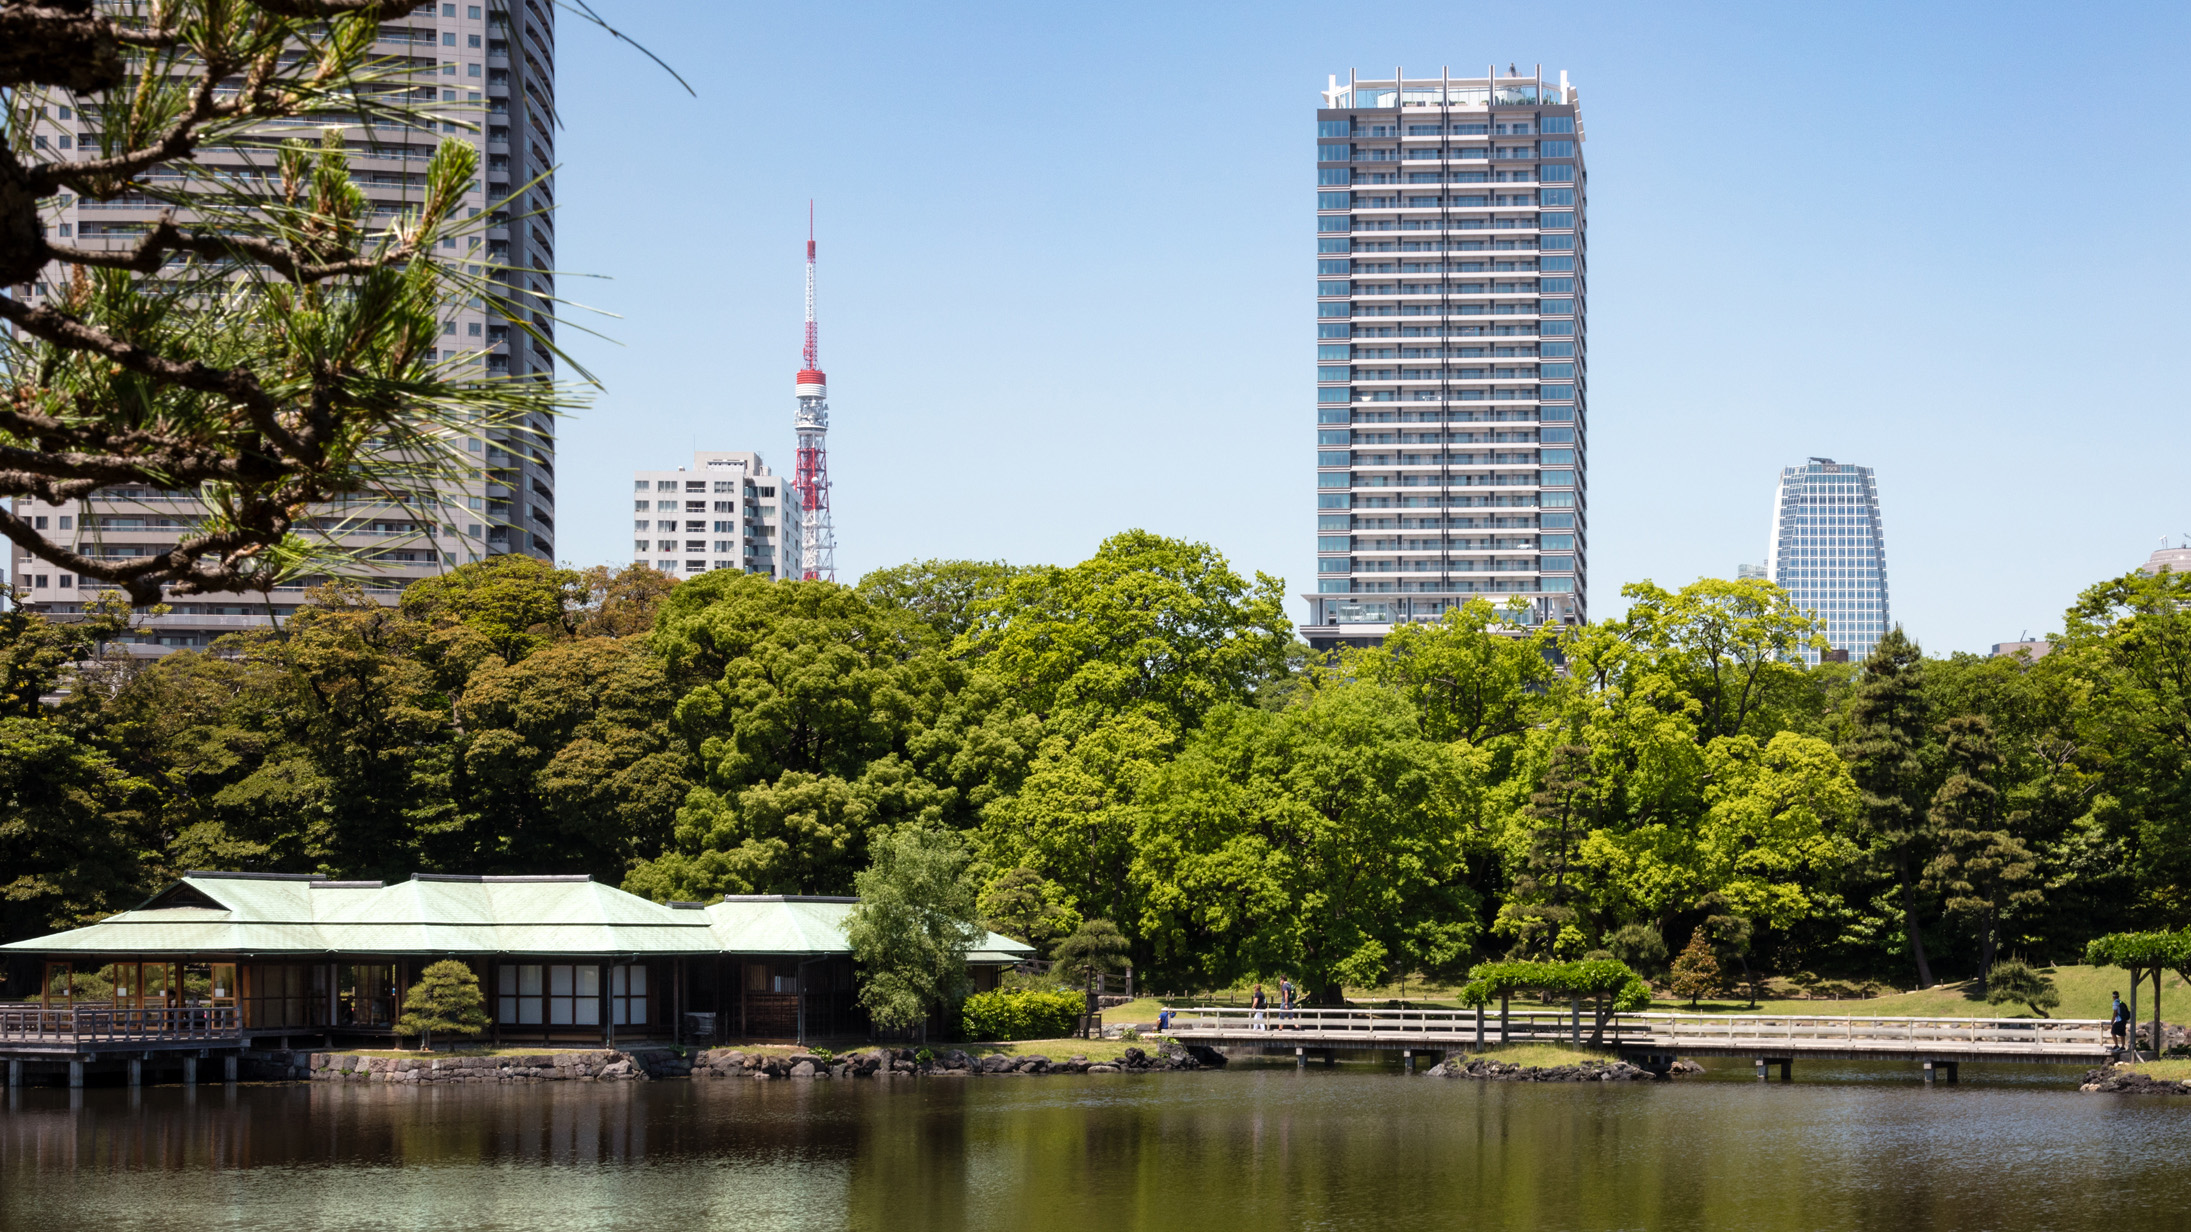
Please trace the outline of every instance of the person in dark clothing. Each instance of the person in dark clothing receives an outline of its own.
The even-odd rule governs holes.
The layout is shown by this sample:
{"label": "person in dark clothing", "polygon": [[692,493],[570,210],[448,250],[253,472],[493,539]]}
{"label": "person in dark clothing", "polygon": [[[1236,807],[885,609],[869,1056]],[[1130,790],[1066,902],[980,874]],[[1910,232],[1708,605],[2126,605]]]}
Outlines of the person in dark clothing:
{"label": "person in dark clothing", "polygon": [[1256,1030],[1265,1030],[1265,1011],[1268,1004],[1267,998],[1261,985],[1257,984],[1253,989],[1250,1002],[1250,1007],[1254,1012],[1252,1018]]}
{"label": "person in dark clothing", "polygon": [[2127,1037],[2130,1018],[2130,1012],[2126,1003],[2122,1000],[2118,991],[2110,993],[2113,1001],[2111,1017],[2111,1031],[2117,1048],[2127,1048]]}

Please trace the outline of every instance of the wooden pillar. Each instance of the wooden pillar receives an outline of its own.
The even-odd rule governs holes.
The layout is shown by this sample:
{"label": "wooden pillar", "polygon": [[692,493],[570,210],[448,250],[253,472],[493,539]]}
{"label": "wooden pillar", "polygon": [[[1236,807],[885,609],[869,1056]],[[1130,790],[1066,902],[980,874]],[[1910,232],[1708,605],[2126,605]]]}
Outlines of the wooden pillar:
{"label": "wooden pillar", "polygon": [[223,1057],[224,1082],[234,1084],[238,1078],[238,1054],[231,1052]]}
{"label": "wooden pillar", "polygon": [[1414,1071],[1414,1060],[1412,1054],[1412,1050],[1403,1050],[1403,1071],[1411,1075]]}
{"label": "wooden pillar", "polygon": [[126,1061],[127,1085],[131,1087],[139,1087],[143,1084],[142,1058],[132,1057]]}
{"label": "wooden pillar", "polygon": [[1499,1039],[1502,1046],[1509,1043],[1509,1010],[1510,994],[1502,992],[1500,1020]]}
{"label": "wooden pillar", "polygon": [[1580,1001],[1579,996],[1571,996],[1572,1046],[1579,1049],[1581,1045]]}
{"label": "wooden pillar", "polygon": [[1926,1085],[1931,1085],[1935,1079],[1935,1063],[1931,1060],[1925,1060],[1922,1065],[1923,1073],[1923,1080]]}
{"label": "wooden pillar", "polygon": [[22,1084],[22,1062],[18,1059],[11,1059],[7,1062],[6,1071],[6,1086],[10,1088],[19,1088]]}
{"label": "wooden pillar", "polygon": [[84,1062],[79,1059],[73,1059],[68,1062],[68,1087],[73,1088],[82,1088],[84,1084]]}
{"label": "wooden pillar", "polygon": [[684,991],[685,965],[683,958],[672,959],[672,1043],[682,1045]]}
{"label": "wooden pillar", "polygon": [[[1765,1082],[1768,1077],[1767,1060],[1762,1057],[1754,1058],[1754,1069],[1756,1081]],[[1928,1064],[1928,1081],[1929,1079],[1929,1062]]]}
{"label": "wooden pillar", "polygon": [[611,968],[610,964],[598,964],[599,989],[597,995],[599,999],[599,1010],[605,1046],[613,1050],[615,1043],[610,982]]}
{"label": "wooden pillar", "polygon": [[1306,1065],[1305,1048],[1297,1046],[1295,1050],[1297,1069],[1305,1069]]}
{"label": "wooden pillar", "polygon": [[198,1058],[194,1055],[186,1055],[183,1059],[183,1075],[182,1080],[185,1086],[194,1087],[197,1083],[197,1066]]}
{"label": "wooden pillar", "polygon": [[1792,1058],[1783,1058],[1778,1061],[1780,1081],[1785,1082],[1792,1081]]}
{"label": "wooden pillar", "polygon": [[1485,1006],[1479,1003],[1475,1008],[1475,1042],[1476,1050],[1480,1052],[1485,1048]]}

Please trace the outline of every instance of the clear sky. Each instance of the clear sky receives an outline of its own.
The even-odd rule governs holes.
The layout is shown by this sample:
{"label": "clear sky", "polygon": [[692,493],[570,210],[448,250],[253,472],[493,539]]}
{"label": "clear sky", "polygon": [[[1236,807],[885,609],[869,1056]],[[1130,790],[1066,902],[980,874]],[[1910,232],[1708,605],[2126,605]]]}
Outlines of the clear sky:
{"label": "clear sky", "polygon": [[790,470],[807,200],[818,202],[822,363],[830,375],[839,578],[931,555],[1070,563],[1129,526],[1205,541],[1301,594],[1313,574],[1313,110],[1327,73],[1478,73],[1491,61],[1567,71],[1580,90],[1590,172],[1591,614],[1616,615],[1626,580],[1677,585],[1763,559],[1777,469],[1817,454],[1878,469],[1894,616],[1936,652],[2051,631],[2080,587],[2140,564],[2161,535],[2191,531],[2185,488],[2185,98],[2182,73],[2191,6],[2007,4],[1440,4],[766,5],[606,0],[601,9],[693,82],[696,100],[633,51],[561,17],[558,255],[567,295],[617,315],[596,323],[615,343],[562,335],[606,389],[564,429],[558,455],[558,548],[573,565],[627,559],[629,472],[689,462],[692,449],[759,449],[777,471]]}

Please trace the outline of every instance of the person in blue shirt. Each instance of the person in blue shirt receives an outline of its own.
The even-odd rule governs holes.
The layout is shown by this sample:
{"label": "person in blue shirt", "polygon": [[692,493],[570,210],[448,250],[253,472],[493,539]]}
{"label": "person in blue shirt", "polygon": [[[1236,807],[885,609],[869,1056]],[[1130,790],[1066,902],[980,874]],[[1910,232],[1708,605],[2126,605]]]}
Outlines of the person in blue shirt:
{"label": "person in blue shirt", "polygon": [[2112,1003],[2111,1022],[2112,1037],[2118,1049],[2127,1047],[2127,1038],[2130,1016],[2127,1005],[2121,998],[2118,992],[2111,992]]}

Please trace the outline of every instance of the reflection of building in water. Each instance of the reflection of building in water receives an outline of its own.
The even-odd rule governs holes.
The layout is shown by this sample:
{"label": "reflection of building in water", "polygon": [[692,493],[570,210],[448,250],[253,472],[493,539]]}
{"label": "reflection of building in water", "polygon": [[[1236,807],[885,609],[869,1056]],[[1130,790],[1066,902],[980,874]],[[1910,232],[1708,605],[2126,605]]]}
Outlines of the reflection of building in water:
{"label": "reflection of building in water", "polygon": [[[167,1053],[176,1061],[218,1048],[394,1044],[400,997],[429,963],[454,958],[473,969],[486,996],[492,1043],[595,1046],[730,1038],[796,1040],[866,1036],[870,1025],[856,1001],[851,948],[844,932],[855,898],[738,896],[717,902],[658,904],[581,876],[418,876],[394,885],[293,875],[196,872],[185,876],[141,906],[90,926],[0,947],[10,957],[44,961],[36,1000],[0,1007],[0,1055],[46,1063],[80,1052]],[[1000,971],[1034,954],[1025,944],[992,933],[966,956],[976,987],[995,988]]]}

